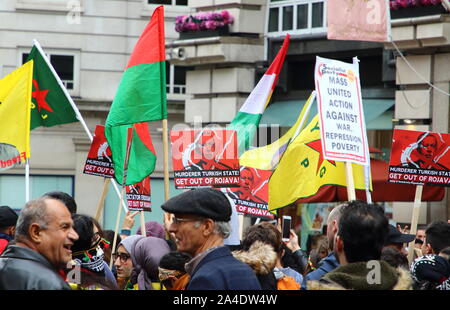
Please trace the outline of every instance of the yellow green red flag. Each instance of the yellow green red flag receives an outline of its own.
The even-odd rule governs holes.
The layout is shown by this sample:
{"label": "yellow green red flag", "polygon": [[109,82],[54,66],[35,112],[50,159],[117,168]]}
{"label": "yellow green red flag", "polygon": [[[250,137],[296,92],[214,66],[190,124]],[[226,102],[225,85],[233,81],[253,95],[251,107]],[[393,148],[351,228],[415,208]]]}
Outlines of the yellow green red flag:
{"label": "yellow green red flag", "polygon": [[29,61],[20,67],[0,80],[0,171],[11,168],[20,163],[30,156],[30,119],[32,88],[33,66],[33,61]]}
{"label": "yellow green red flag", "polygon": [[[312,120],[287,147],[277,167],[269,180],[269,199],[268,206],[270,211],[275,210],[290,205],[300,198],[304,198],[312,196],[316,194],[323,185],[335,185],[346,186],[345,162],[323,160],[322,149],[318,116],[316,115]],[[352,165],[355,189],[365,189],[364,179],[363,166],[355,164]]]}

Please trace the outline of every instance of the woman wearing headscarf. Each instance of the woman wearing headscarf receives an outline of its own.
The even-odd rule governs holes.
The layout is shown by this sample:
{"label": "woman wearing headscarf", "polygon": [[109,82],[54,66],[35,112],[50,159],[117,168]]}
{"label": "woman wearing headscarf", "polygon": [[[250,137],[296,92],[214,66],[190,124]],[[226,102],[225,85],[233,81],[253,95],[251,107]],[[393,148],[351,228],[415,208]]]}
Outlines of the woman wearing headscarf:
{"label": "woman wearing headscarf", "polygon": [[114,253],[112,255],[117,274],[117,280],[119,289],[132,290],[137,290],[137,275],[132,279],[132,272],[134,267],[134,263],[131,257],[134,251],[135,245],[140,239],[144,238],[144,236],[138,235],[133,235],[123,239],[117,247],[117,251]]}
{"label": "woman wearing headscarf", "polygon": [[162,287],[159,281],[159,272],[158,268],[161,258],[166,254],[170,252],[170,249],[166,241],[162,239],[154,237],[145,237],[136,242],[134,248],[131,252],[131,258],[133,262],[133,273],[132,278],[137,277],[138,290],[160,290]]}

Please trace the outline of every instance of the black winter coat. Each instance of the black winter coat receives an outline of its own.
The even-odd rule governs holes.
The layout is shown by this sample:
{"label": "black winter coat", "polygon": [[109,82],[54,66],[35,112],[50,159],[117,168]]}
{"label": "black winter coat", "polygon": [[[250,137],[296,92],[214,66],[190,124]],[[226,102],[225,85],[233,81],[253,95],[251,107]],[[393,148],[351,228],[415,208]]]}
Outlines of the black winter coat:
{"label": "black winter coat", "polygon": [[0,257],[0,290],[70,290],[70,287],[57,272],[47,260],[39,253],[31,249],[14,245],[10,245],[3,253]]}

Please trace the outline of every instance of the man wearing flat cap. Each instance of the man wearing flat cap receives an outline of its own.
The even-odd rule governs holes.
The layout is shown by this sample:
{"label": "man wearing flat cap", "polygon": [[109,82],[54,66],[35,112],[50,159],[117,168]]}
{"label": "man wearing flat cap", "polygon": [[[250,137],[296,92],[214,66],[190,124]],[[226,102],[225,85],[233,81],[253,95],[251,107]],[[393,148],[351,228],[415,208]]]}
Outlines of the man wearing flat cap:
{"label": "man wearing flat cap", "polygon": [[210,189],[198,189],[185,192],[169,200],[162,205],[162,209],[166,212],[174,214],[173,221],[168,231],[176,236],[177,251],[187,253],[193,257],[186,265],[186,271],[190,276],[190,280],[186,290],[257,290],[261,288],[256,276],[250,267],[233,257],[230,251],[224,244],[224,240],[230,233],[230,227],[229,222],[232,212],[230,201],[221,191]]}
{"label": "man wearing flat cap", "polygon": [[2,253],[10,241],[13,239],[18,216],[14,210],[7,206],[0,206],[0,254]]}

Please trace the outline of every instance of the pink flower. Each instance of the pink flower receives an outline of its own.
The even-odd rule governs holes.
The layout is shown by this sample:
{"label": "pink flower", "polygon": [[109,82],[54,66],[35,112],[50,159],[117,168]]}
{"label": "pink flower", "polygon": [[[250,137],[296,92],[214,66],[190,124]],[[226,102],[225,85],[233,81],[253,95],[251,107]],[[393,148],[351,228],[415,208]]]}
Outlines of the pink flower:
{"label": "pink flower", "polygon": [[233,23],[234,19],[227,10],[219,12],[200,12],[192,16],[180,16],[176,17],[175,30],[178,32],[192,31],[205,30],[216,30],[214,29],[225,27]]}

